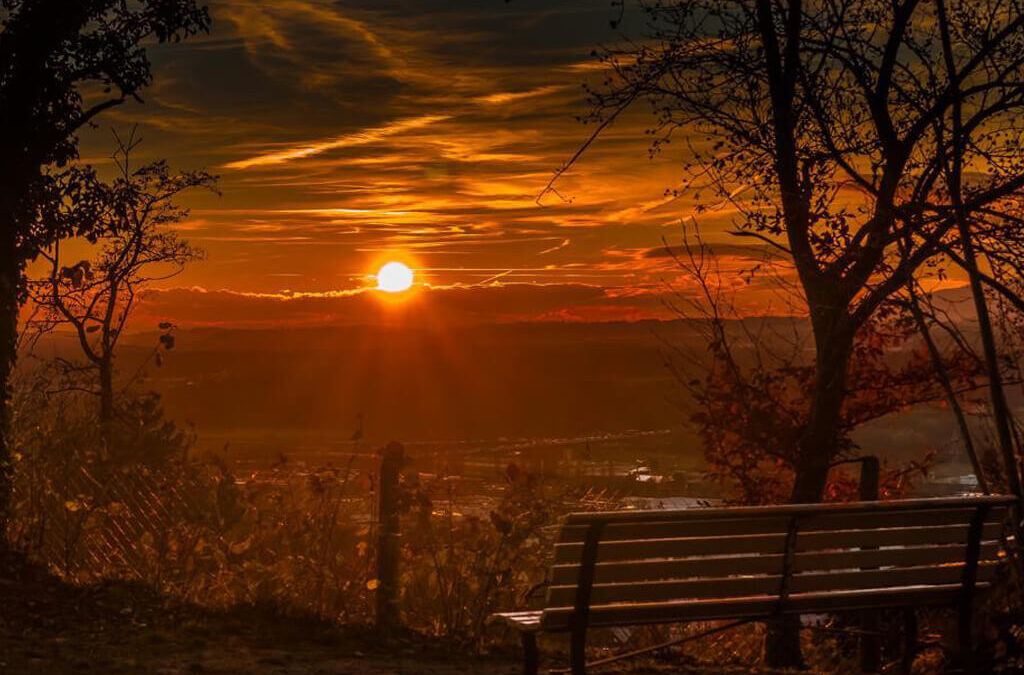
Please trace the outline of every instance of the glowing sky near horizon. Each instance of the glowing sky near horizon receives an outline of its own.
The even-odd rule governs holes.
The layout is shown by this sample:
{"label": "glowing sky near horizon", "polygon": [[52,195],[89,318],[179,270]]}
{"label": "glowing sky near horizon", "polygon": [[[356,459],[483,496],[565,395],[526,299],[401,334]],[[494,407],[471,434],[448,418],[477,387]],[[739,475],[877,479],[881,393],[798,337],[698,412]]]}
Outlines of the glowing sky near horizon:
{"label": "glowing sky near horizon", "polygon": [[[484,311],[495,304],[496,289],[518,285],[514,316],[526,319],[627,319],[670,315],[661,304],[666,295],[691,288],[663,246],[681,241],[680,224],[694,212],[690,197],[668,198],[665,191],[679,186],[682,142],[650,159],[644,106],[617,123],[558,184],[559,194],[536,201],[552,175],[589,133],[574,117],[586,111],[581,84],[601,77],[601,67],[590,55],[593,48],[622,38],[608,27],[614,12],[606,0],[346,0],[284,0],[277,2],[210,0],[213,34],[187,43],[152,48],[156,79],[141,103],[119,107],[83,138],[83,159],[103,164],[111,149],[110,129],[139,125],[145,158],[166,158],[176,168],[206,168],[221,175],[222,198],[204,194],[189,199],[193,216],[180,228],[190,241],[207,251],[207,258],[167,284],[184,307],[189,293],[219,293],[218,298],[269,298],[283,312],[288,298],[318,296],[343,302],[373,284],[372,276],[386,259],[416,257],[417,283],[434,294],[457,288],[459,301]],[[729,270],[745,266],[757,251],[723,235],[735,213],[716,211],[702,215],[700,225]],[[771,292],[754,283],[742,291],[752,312],[769,306]],[[640,35],[642,22],[628,15],[621,30]]]}

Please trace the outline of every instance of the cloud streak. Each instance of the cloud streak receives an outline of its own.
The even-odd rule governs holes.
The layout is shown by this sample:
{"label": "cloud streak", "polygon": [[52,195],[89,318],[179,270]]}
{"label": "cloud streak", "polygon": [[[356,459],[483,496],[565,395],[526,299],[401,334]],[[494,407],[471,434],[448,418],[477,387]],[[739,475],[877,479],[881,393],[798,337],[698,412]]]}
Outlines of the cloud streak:
{"label": "cloud streak", "polygon": [[[555,318],[647,316],[631,304],[606,298],[651,297],[653,290],[680,283],[680,270],[670,256],[658,254],[663,238],[678,245],[678,225],[695,207],[689,194],[667,199],[664,191],[680,186],[680,156],[668,151],[649,159],[648,110],[629,111],[557,184],[566,201],[549,198],[542,208],[534,202],[556,168],[572,155],[589,133],[575,118],[587,109],[579,85],[601,80],[606,66],[582,57],[608,38],[608,6],[588,0],[568,0],[540,11],[529,3],[480,3],[476,0],[289,0],[258,4],[247,0],[208,0],[215,19],[215,34],[176,49],[153,48],[156,82],[144,106],[131,103],[116,111],[118,126],[140,121],[148,158],[165,157],[178,168],[220,167],[223,197],[189,196],[192,218],[181,227],[209,255],[173,283],[259,294],[261,303],[286,294],[292,309],[334,299],[316,296],[359,289],[384,260],[412,260],[422,280],[434,287],[582,284],[587,291],[557,292],[529,287],[481,295],[480,316],[503,314],[499,300],[515,296],[536,310],[518,309],[514,316]],[[701,231],[711,243],[725,241],[736,213],[719,210],[701,215]],[[85,133],[82,156],[109,157],[109,131]],[[232,297],[236,310],[260,311],[240,295]],[[370,297],[361,295],[344,303],[355,305]],[[192,294],[206,302],[220,296]],[[187,314],[187,302],[173,305]]]}
{"label": "cloud streak", "polygon": [[480,103],[488,105],[494,105],[505,104],[549,95],[567,89],[569,85],[547,85],[524,91],[514,92],[501,92],[489,94],[479,97],[475,100]]}
{"label": "cloud streak", "polygon": [[224,168],[241,170],[275,165],[315,156],[334,150],[376,143],[393,136],[416,130],[450,119],[448,115],[425,115],[418,117],[401,119],[379,127],[366,129],[361,131],[332,138],[303,144],[289,148],[226,163]]}

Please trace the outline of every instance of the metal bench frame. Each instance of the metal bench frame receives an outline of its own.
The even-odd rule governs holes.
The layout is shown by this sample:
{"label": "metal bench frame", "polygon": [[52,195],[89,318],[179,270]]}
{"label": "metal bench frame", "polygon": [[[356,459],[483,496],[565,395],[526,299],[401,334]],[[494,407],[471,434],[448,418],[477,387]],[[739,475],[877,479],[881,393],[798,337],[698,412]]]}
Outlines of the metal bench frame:
{"label": "metal bench frame", "polygon": [[[609,523],[623,524],[626,513],[637,514],[637,519],[659,517],[654,512],[638,511],[570,515],[563,526],[587,524],[579,561],[579,573],[572,611],[566,627],[546,628],[542,625],[543,612],[519,612],[493,615],[492,619],[504,620],[520,631],[524,655],[524,674],[535,675],[540,670],[536,636],[542,632],[570,633],[570,668],[556,672],[570,672],[574,675],[585,675],[588,666],[596,666],[672,646],[746,623],[770,620],[784,614],[800,614],[799,608],[791,605],[790,594],[800,521],[810,516],[854,510],[868,518],[873,514],[887,514],[895,511],[953,508],[972,509],[964,548],[963,567],[956,601],[926,604],[954,605],[958,612],[958,656],[965,673],[976,673],[972,621],[983,532],[992,507],[1008,508],[1016,505],[1015,498],[1007,496],[903,500],[888,502],[859,502],[847,504],[792,505],[769,507],[746,507],[688,510],[706,513],[719,512],[725,517],[741,519],[745,516],[757,518],[768,514],[789,517],[782,559],[781,584],[776,594],[773,611],[734,618],[732,622],[687,638],[629,652],[587,664],[585,658],[587,632],[591,625],[592,594],[602,537]],[[912,659],[916,633],[916,621],[913,604],[887,603],[880,597],[868,603],[845,602],[837,595],[824,611],[837,612],[869,609],[873,610],[903,607],[906,611],[908,639],[905,667]],[[686,512],[664,512],[664,520],[685,519]],[[664,621],[643,621],[647,623],[682,623],[677,619],[668,618]],[[612,625],[637,625],[639,621],[617,624],[601,623],[602,628]],[[697,617],[688,622],[705,620]],[[861,530],[876,529],[869,526]]]}

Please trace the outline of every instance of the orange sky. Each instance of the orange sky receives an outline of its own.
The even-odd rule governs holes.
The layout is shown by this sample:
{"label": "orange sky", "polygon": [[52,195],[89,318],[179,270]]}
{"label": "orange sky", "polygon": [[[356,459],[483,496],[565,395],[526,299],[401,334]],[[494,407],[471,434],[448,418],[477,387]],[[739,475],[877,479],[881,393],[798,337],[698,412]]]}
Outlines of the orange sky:
{"label": "orange sky", "polygon": [[[586,320],[670,316],[660,302],[669,289],[692,290],[662,246],[663,237],[677,244],[694,205],[690,198],[666,199],[665,190],[678,186],[684,143],[650,159],[644,107],[615,125],[558,184],[559,193],[535,202],[553,173],[585,139],[589,130],[574,118],[586,110],[580,84],[602,74],[590,53],[596,45],[622,39],[608,27],[613,14],[606,0],[432,0],[278,1],[210,0],[215,27],[208,38],[151,50],[157,76],[143,103],[117,109],[83,139],[83,160],[101,164],[111,148],[110,129],[140,124],[145,158],[163,157],[179,168],[206,168],[220,174],[223,197],[193,197],[191,219],[181,227],[190,241],[206,250],[207,258],[173,281],[173,292],[151,300],[152,313],[190,323],[217,323],[232,315],[254,322],[362,320],[367,314],[360,290],[374,284],[368,277],[383,260],[400,258],[416,268],[425,304],[480,318]],[[702,214],[699,226],[720,254],[749,311],[777,311],[768,282],[743,283],[733,274],[761,252],[723,234],[733,221],[730,211]],[[642,25],[627,20],[623,30],[640,32]]]}

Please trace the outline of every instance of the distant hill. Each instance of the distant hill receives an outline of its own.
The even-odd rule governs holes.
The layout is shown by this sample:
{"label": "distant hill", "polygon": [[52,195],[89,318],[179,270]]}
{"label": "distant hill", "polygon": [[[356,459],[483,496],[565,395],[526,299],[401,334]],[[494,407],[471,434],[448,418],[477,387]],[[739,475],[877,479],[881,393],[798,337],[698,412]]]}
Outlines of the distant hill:
{"label": "distant hill", "polygon": [[697,334],[685,324],[637,323],[567,324],[545,323],[471,326],[448,330],[371,327],[315,328],[292,330],[188,330],[179,335],[179,346],[161,369],[152,369],[152,386],[163,393],[168,410],[178,418],[193,421],[201,428],[284,427],[346,433],[354,427],[356,414],[365,414],[368,436],[441,440],[508,437],[546,437],[631,429],[660,429],[680,424],[679,387],[665,364],[662,341],[683,342],[702,353]]}
{"label": "distant hill", "polygon": [[[681,387],[666,364],[668,359],[700,361],[708,351],[698,322],[679,320],[667,322],[556,323],[552,322],[463,325],[456,327],[364,326],[239,329],[201,328],[180,331],[177,346],[161,368],[151,367],[146,386],[162,393],[168,413],[177,421],[194,423],[201,436],[227,439],[314,438],[318,442],[346,442],[357,427],[357,414],[365,418],[365,443],[371,444],[392,438],[421,441],[490,440],[504,438],[561,438],[636,430],[671,430],[687,452],[700,452],[688,421]],[[955,447],[955,431],[945,411],[927,408],[874,423],[856,436],[866,450],[887,455],[918,455],[925,450]],[[747,319],[748,327],[767,326],[763,334],[790,341],[808,336],[805,322],[789,318]],[[156,334],[137,334],[128,337],[119,365],[122,373],[133,373],[140,359],[156,342]],[[69,337],[53,337],[41,351],[63,352],[74,347]],[[745,343],[739,322],[731,323],[741,353]]]}

